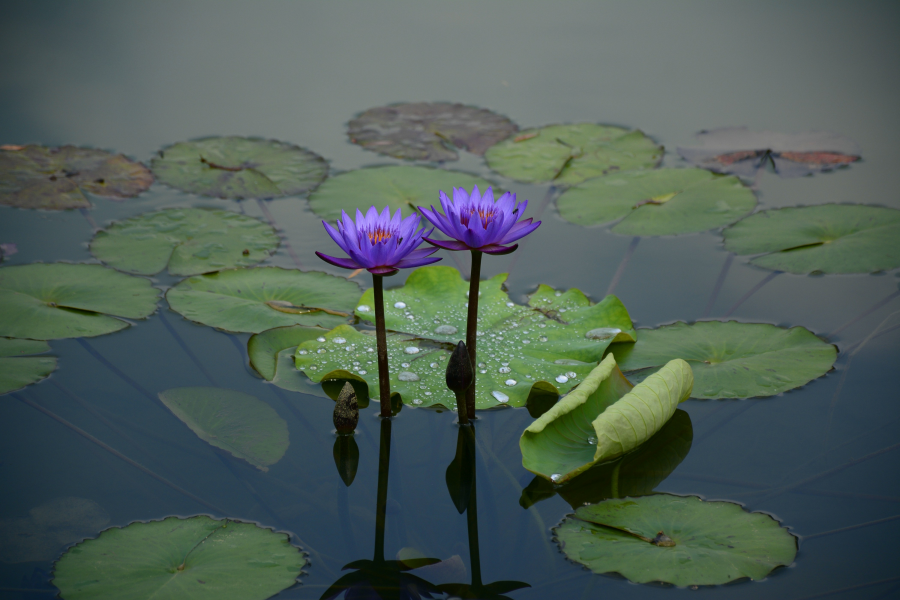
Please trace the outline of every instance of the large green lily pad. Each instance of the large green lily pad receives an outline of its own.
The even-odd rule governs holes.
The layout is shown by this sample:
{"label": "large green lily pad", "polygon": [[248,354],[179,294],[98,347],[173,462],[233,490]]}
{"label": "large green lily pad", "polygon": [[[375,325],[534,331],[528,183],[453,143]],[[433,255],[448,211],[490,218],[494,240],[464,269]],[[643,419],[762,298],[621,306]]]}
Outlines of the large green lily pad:
{"label": "large green lily pad", "polygon": [[393,213],[400,208],[404,217],[413,214],[418,206],[439,205],[439,190],[452,195],[452,187],[462,187],[470,191],[476,184],[482,192],[493,184],[483,179],[466,173],[421,166],[380,166],[360,169],[343,173],[328,179],[309,197],[310,207],[321,218],[332,221],[340,218],[342,209],[354,218],[357,208],[365,214],[369,207],[376,206],[379,210],[388,205]]}
{"label": "large green lily pad", "polygon": [[690,366],[683,360],[675,359],[633,388],[618,368],[612,355],[608,355],[575,390],[566,396],[525,430],[520,439],[523,467],[553,483],[562,484],[599,463],[614,459],[633,450],[654,436],[674,414],[678,404],[690,396],[693,380]]}
{"label": "large green lily pad", "polygon": [[756,205],[756,196],[738,178],[721,176],[702,169],[663,169],[617,173],[591,179],[572,187],[559,197],[557,204],[561,217],[573,223],[586,226],[620,220],[611,230],[615,233],[632,236],[675,235],[703,231],[724,226],[749,213]]}
{"label": "large green lily pad", "polygon": [[308,560],[299,549],[291,545],[287,534],[230,519],[216,520],[204,515],[187,518],[171,517],[158,521],[133,523],[123,528],[109,528],[94,539],[87,540],[70,549],[54,566],[53,583],[67,600],[263,600],[295,584]]}
{"label": "large green lily pad", "polygon": [[350,121],[348,125],[348,135],[351,141],[366,149],[397,158],[414,160],[449,161],[458,159],[458,154],[453,148],[461,148],[478,155],[483,155],[488,148],[516,132],[518,128],[510,119],[491,111],[457,103],[429,102],[395,104],[369,109]]}
{"label": "large green lily pad", "polygon": [[5,394],[22,388],[45,378],[56,369],[58,360],[54,357],[45,357],[29,356],[50,351],[50,346],[43,341],[4,338],[0,337],[0,394]]}
{"label": "large green lily pad", "polygon": [[8,563],[42,562],[54,560],[67,545],[94,534],[109,523],[110,519],[107,513],[101,506],[89,499],[73,497],[59,497],[48,501],[29,510],[27,517],[0,519],[0,561]]}
{"label": "large green lily pad", "polygon": [[226,270],[185,279],[167,292],[166,297],[172,309],[190,320],[227,331],[256,333],[277,327],[298,324],[313,326],[331,327],[346,322],[352,311],[360,289],[357,283],[321,272],[305,272],[275,267],[258,267]]}
{"label": "large green lily pad", "polygon": [[753,264],[764,268],[802,274],[815,272],[828,273],[866,273],[900,267],[900,210],[875,206],[826,204],[814,206],[774,209],[755,214],[724,230],[725,248],[740,255],[767,253],[751,260]]}
{"label": "large green lily pad", "polygon": [[316,187],[328,174],[328,165],[321,156],[303,148],[280,141],[233,136],[213,137],[178,143],[163,149],[151,162],[152,171],[160,181],[181,190],[202,195],[229,199],[268,198],[303,194]]}
{"label": "large green lily pad", "polygon": [[119,270],[135,274],[150,275],[158,273],[167,267],[170,274],[183,276],[200,274],[228,268],[253,265],[269,257],[279,245],[279,237],[271,226],[251,217],[228,211],[196,208],[173,208],[147,213],[111,225],[97,234],[91,243],[91,252],[104,263]]}
{"label": "large green lily pad", "polygon": [[[524,406],[532,388],[556,393],[565,392],[584,379],[601,359],[604,351],[613,340],[634,341],[634,329],[625,307],[612,295],[595,305],[577,289],[559,293],[543,285],[530,297],[528,306],[515,305],[501,287],[507,275],[501,274],[480,284],[476,407],[485,408],[501,405]],[[389,337],[388,346],[392,391],[400,393],[407,404],[455,408],[455,397],[445,386],[446,360],[458,341],[465,338],[468,283],[463,280],[457,270],[449,267],[430,266],[414,270],[404,286],[384,292],[386,329],[404,334]],[[352,375],[367,381],[372,398],[378,392],[378,375],[374,360],[374,337],[342,326],[323,336],[324,342],[312,341],[299,344],[296,365],[315,381]],[[374,322],[374,298],[372,290],[367,290],[357,303],[356,314],[361,320]]]}
{"label": "large green lily pad", "polygon": [[509,178],[530,183],[551,182],[558,185],[575,185],[588,179],[616,172],[655,168],[661,161],[664,149],[640,131],[605,125],[583,123],[568,125],[553,125],[526,130],[490,148],[484,155],[491,169]]}
{"label": "large green lily pad", "polygon": [[764,578],[775,568],[792,564],[797,552],[797,538],[768,514],[748,513],[740,505],[728,502],[708,502],[697,497],[661,494],[634,498],[613,499],[576,509],[575,515],[568,517],[553,531],[566,557],[598,573],[618,573],[635,583],[664,582],[678,586],[719,585],[745,578],[757,580]]}
{"label": "large green lily pad", "polygon": [[57,210],[92,207],[86,193],[92,194],[117,200],[135,196],[148,189],[153,181],[153,176],[146,167],[121,155],[115,155],[105,151],[71,146],[51,147],[29,145],[15,149],[0,149],[0,204],[22,208]]}
{"label": "large green lily pad", "polygon": [[536,476],[523,490],[519,502],[524,509],[536,503],[559,494],[574,510],[586,504],[596,503],[609,498],[648,495],[675,470],[688,454],[692,445],[693,431],[691,419],[686,411],[678,409],[659,432],[635,450],[617,459],[593,466],[578,476],[559,486],[540,476]]}
{"label": "large green lily pad", "polygon": [[642,379],[673,358],[682,358],[690,364],[694,375],[693,398],[704,399],[761,397],[775,395],[801,386],[829,371],[837,356],[837,348],[800,326],[787,329],[768,324],[708,321],[689,324],[679,322],[656,329],[642,329],[636,344],[616,344],[610,349],[621,369],[627,372],[630,380]]}
{"label": "large green lily pad", "polygon": [[248,462],[263,471],[280,460],[288,448],[289,442],[287,423],[267,404],[250,395],[238,391],[213,387],[184,387],[170,389],[159,393],[160,400],[202,440]]}
{"label": "large green lily pad", "polygon": [[149,280],[132,276],[98,265],[57,263],[51,264],[33,264],[0,268],[0,336],[35,339],[40,340],[79,337],[91,337],[110,333],[128,327],[129,323],[116,317],[131,319],[144,319],[155,311],[158,293]]}

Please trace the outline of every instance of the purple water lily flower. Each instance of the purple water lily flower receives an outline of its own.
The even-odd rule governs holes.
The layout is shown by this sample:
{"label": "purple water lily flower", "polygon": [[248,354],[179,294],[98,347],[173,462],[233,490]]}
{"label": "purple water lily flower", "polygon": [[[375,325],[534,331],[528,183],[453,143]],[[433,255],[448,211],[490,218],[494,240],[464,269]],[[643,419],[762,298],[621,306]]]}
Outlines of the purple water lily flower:
{"label": "purple water lily flower", "polygon": [[415,267],[438,262],[440,258],[430,257],[438,248],[429,247],[417,249],[425,235],[430,235],[434,228],[426,234],[423,229],[416,231],[421,219],[416,213],[402,220],[400,208],[392,217],[388,206],[379,214],[374,206],[369,208],[365,216],[357,208],[356,223],[343,211],[341,219],[337,221],[337,229],[323,221],[326,231],[342,250],[348,254],[350,258],[339,258],[315,252],[321,259],[335,266],[350,269],[366,269],[374,275],[385,276],[393,275],[401,268]]}
{"label": "purple water lily flower", "polygon": [[476,184],[471,194],[460,188],[453,188],[452,202],[443,191],[439,192],[443,215],[432,206],[430,211],[420,207],[422,214],[438,229],[453,240],[447,241],[430,239],[427,234],[423,239],[432,245],[449,250],[474,250],[491,254],[507,254],[513,252],[518,245],[507,245],[533,232],[541,223],[533,223],[531,218],[519,221],[527,205],[527,201],[516,204],[516,195],[506,191],[495,203],[491,187],[481,196]]}

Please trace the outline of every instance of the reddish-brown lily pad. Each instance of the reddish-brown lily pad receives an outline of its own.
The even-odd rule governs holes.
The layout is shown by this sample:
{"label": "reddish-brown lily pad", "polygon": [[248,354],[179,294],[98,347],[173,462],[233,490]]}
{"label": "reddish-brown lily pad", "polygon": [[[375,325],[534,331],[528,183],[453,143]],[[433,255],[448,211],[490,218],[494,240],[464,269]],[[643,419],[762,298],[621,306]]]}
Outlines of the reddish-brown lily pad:
{"label": "reddish-brown lily pad", "polygon": [[153,182],[153,176],[145,166],[128,158],[101,150],[71,146],[47,147],[36,145],[21,146],[4,146],[0,151],[0,204],[14,207],[35,209],[58,210],[77,208],[91,208],[85,192],[117,200],[135,196],[146,190]]}
{"label": "reddish-brown lily pad", "polygon": [[350,121],[347,129],[350,140],[366,149],[397,158],[412,160],[447,161],[458,159],[457,147],[477,155],[483,155],[487,149],[518,131],[517,125],[507,118],[491,111],[461,104],[417,102],[391,105],[369,109]]}
{"label": "reddish-brown lily pad", "polygon": [[752,177],[771,163],[776,173],[784,177],[797,177],[845,166],[860,159],[858,145],[848,138],[829,132],[809,132],[790,134],[767,131],[752,132],[745,127],[733,127],[700,132],[696,137],[700,143],[697,147],[685,148],[679,147],[678,152],[685,159],[701,167],[715,171],[747,177]]}

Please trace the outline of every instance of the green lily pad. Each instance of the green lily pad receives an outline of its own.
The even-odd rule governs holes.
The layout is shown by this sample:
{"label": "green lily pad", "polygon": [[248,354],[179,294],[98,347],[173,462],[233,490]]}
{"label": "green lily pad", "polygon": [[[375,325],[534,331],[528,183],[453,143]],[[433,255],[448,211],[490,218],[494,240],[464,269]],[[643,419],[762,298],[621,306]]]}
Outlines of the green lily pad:
{"label": "green lily pad", "polygon": [[330,178],[309,196],[310,207],[319,217],[331,221],[340,218],[342,209],[354,218],[357,208],[364,213],[371,206],[376,206],[380,210],[385,206],[390,206],[392,213],[400,208],[404,217],[414,214],[417,206],[439,205],[439,191],[452,194],[452,187],[463,187],[470,191],[477,184],[482,192],[493,184],[483,179],[466,173],[421,166],[380,166],[360,169],[343,173]]}
{"label": "green lily pad", "polygon": [[461,148],[478,155],[483,155],[488,148],[519,130],[517,126],[507,118],[491,111],[461,104],[420,102],[396,104],[369,109],[348,123],[348,135],[351,141],[366,149],[397,158],[413,160],[446,161],[457,160],[459,155],[453,148]]}
{"label": "green lily pad", "polygon": [[116,155],[105,151],[71,146],[55,147],[50,148],[36,145],[29,145],[15,149],[0,149],[0,205],[34,209],[55,210],[92,207],[85,193],[118,200],[135,196],[147,190],[153,182],[153,176],[145,166],[122,155]]}
{"label": "green lily pad", "polygon": [[[529,306],[515,305],[501,288],[506,276],[502,274],[480,283],[478,360],[476,407],[487,408],[503,405],[524,406],[532,388],[556,394],[567,391],[586,377],[602,357],[603,352],[614,339],[631,341],[635,339],[632,323],[623,305],[612,295],[595,305],[577,289],[558,294],[547,286],[541,286],[529,300]],[[388,349],[392,391],[401,394],[405,403],[421,406],[442,406],[455,409],[455,395],[445,387],[446,361],[457,342],[465,337],[467,284],[455,268],[430,266],[414,270],[403,287],[384,291],[386,329],[404,334],[388,337]],[[311,341],[299,345],[296,363],[313,381],[353,375],[369,383],[369,395],[376,398],[378,375],[374,355],[374,338],[349,327],[340,327],[325,335],[325,342]],[[355,314],[362,320],[374,321],[374,297],[371,288],[359,300]]]}
{"label": "green lily pad", "polygon": [[524,489],[520,498],[520,505],[524,508],[559,494],[574,510],[586,504],[596,503],[609,498],[648,495],[673,472],[689,453],[692,444],[693,432],[690,416],[685,410],[678,409],[660,431],[635,450],[617,459],[593,466],[578,476],[561,485],[556,485],[541,476],[535,476],[531,483]]}
{"label": "green lily pad", "polygon": [[0,561],[7,563],[44,562],[54,560],[67,545],[94,534],[109,523],[110,519],[106,511],[98,504],[88,499],[73,497],[59,497],[30,509],[27,517],[0,519]]}
{"label": "green lily pad", "polygon": [[5,394],[22,388],[45,378],[57,368],[57,359],[53,357],[36,357],[27,355],[41,354],[50,351],[50,346],[43,341],[4,338],[0,338],[0,394]]}
{"label": "green lily pad", "polygon": [[289,446],[287,423],[267,404],[250,395],[238,391],[212,387],[183,387],[170,389],[159,393],[160,400],[202,440],[233,455],[264,471],[281,459]]}
{"label": "green lily pad", "polygon": [[611,126],[588,123],[568,125],[555,125],[526,130],[490,148],[484,155],[489,167],[502,175],[520,181],[532,183],[551,182],[558,185],[575,185],[588,179],[616,172],[655,168],[661,161],[664,149],[640,131]]}
{"label": "green lily pad", "polygon": [[0,314],[0,336],[45,340],[78,337],[91,337],[110,333],[128,327],[129,323],[116,317],[128,319],[144,319],[155,311],[159,293],[147,279],[135,277],[98,265],[57,263],[51,264],[33,264],[0,268],[0,305],[4,306]]}
{"label": "green lily pad", "polygon": [[333,327],[346,321],[352,311],[360,289],[357,284],[346,279],[321,272],[305,272],[275,267],[259,267],[226,270],[185,279],[167,292],[166,297],[172,309],[190,320],[226,331],[258,333],[273,328],[297,324],[312,326]]}
{"label": "green lily pad", "polygon": [[575,390],[560,400],[556,405],[525,429],[520,440],[523,467],[553,483],[562,484],[597,464],[614,459],[635,449],[656,434],[674,414],[678,404],[690,396],[693,380],[690,365],[677,358],[633,388],[618,368],[612,355],[608,355]]}
{"label": "green lily pad", "polygon": [[322,157],[306,149],[280,141],[233,136],[213,137],[178,143],[163,149],[151,162],[151,168],[159,181],[183,191],[208,196],[231,199],[256,198],[270,198],[303,194],[313,189],[324,180],[328,172],[328,165]]}
{"label": "green lily pad", "polygon": [[559,197],[557,204],[561,217],[573,223],[586,226],[620,220],[611,230],[615,233],[632,236],[676,235],[703,231],[728,225],[753,210],[756,205],[756,196],[738,178],[721,176],[702,169],[663,169],[617,173],[591,179],[572,187]]}
{"label": "green lily pad", "polygon": [[254,218],[223,210],[192,208],[173,208],[144,214],[113,224],[97,234],[91,243],[91,252],[100,260],[116,269],[134,274],[149,275],[158,273],[167,267],[171,275],[195,275],[229,268],[253,265],[268,258],[279,245],[279,238],[273,227]]}
{"label": "green lily pad", "polygon": [[742,398],[771,396],[803,385],[827,373],[837,357],[837,348],[800,326],[787,329],[768,324],[708,321],[691,324],[680,322],[654,329],[641,329],[637,344],[616,344],[610,349],[621,369],[627,372],[646,369],[627,376],[634,381],[647,376],[660,366],[675,358],[682,358],[690,364],[694,375],[693,399]]}
{"label": "green lily pad", "polygon": [[826,273],[865,273],[891,269],[900,266],[900,210],[875,206],[826,204],[814,206],[774,209],[755,214],[724,230],[725,248],[740,255],[767,253],[751,260],[753,264],[764,268],[801,274],[817,272]]}
{"label": "green lily pad", "polygon": [[133,523],[123,528],[109,528],[94,539],[87,540],[71,548],[55,565],[52,581],[66,600],[141,600],[166,598],[189,600],[263,600],[295,584],[307,562],[303,552],[290,544],[288,535],[247,523],[230,520],[216,520],[204,515],[187,518],[171,517],[158,521]]}
{"label": "green lily pad", "polygon": [[739,504],[705,501],[697,497],[660,494],[635,498],[612,499],[596,504],[579,508],[554,529],[556,538],[566,557],[587,567],[596,573],[618,573],[635,583],[663,582],[678,586],[719,585],[745,578],[756,580],[764,578],[775,568],[792,564],[797,553],[797,538],[768,514],[748,513]]}

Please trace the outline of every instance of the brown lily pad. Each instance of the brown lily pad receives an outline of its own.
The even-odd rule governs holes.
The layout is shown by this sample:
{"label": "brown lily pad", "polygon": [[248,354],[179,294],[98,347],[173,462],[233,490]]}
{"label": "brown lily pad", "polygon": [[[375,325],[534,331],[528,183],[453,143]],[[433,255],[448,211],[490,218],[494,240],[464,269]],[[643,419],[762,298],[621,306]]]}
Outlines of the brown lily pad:
{"label": "brown lily pad", "polygon": [[92,207],[85,193],[93,194],[117,200],[133,197],[145,191],[153,182],[153,176],[145,166],[122,155],[117,155],[101,150],[71,146],[51,147],[30,145],[26,146],[4,146],[0,153],[0,204],[22,208],[56,210]]}
{"label": "brown lily pad", "polygon": [[508,118],[488,110],[460,104],[419,102],[392,105],[368,109],[348,124],[348,135],[351,141],[367,149],[397,158],[412,160],[445,161],[458,160],[458,154],[455,149],[460,148],[477,155],[483,155],[487,149],[518,131],[518,126]]}

